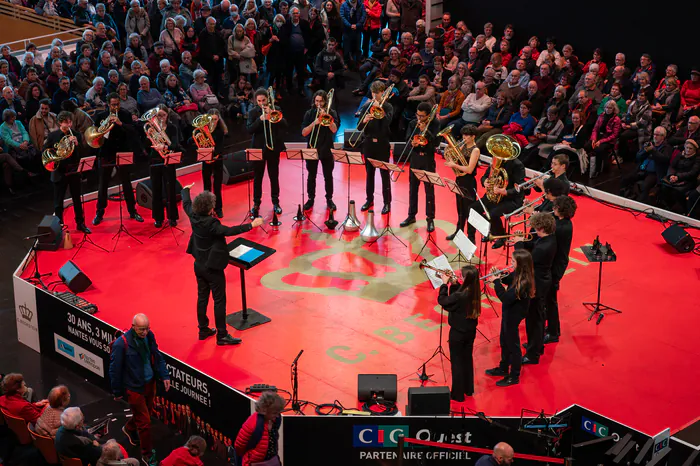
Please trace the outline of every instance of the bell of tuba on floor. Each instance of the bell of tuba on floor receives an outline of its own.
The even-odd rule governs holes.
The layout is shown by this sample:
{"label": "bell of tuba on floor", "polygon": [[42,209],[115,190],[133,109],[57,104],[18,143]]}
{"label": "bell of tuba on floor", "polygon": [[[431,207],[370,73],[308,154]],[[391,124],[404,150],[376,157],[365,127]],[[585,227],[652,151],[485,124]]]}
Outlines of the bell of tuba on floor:
{"label": "bell of tuba on floor", "polygon": [[69,135],[65,136],[55,144],[53,148],[48,148],[42,152],[42,165],[50,172],[57,170],[59,163],[64,160],[70,157],[75,149],[75,144],[70,139],[73,135],[71,130]]}
{"label": "bell of tuba on floor", "polygon": [[520,154],[521,148],[517,141],[510,136],[502,134],[497,134],[490,137],[486,143],[486,147],[492,157],[490,174],[488,178],[489,185],[486,190],[486,195],[489,200],[494,203],[499,203],[503,196],[494,192],[494,187],[505,188],[509,182],[508,176],[506,171],[502,166],[506,161],[516,159]]}
{"label": "bell of tuba on floor", "polygon": [[380,236],[380,233],[375,226],[374,221],[374,211],[369,209],[368,213],[367,220],[365,225],[360,233],[361,238],[366,242],[370,242],[376,239]]}

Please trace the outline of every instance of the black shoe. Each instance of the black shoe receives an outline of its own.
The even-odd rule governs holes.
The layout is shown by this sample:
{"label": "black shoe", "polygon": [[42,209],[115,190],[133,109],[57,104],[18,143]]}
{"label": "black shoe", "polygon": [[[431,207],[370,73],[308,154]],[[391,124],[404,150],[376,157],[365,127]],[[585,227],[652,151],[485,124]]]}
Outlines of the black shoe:
{"label": "black shoe", "polygon": [[447,238],[444,238],[448,241],[452,241],[456,236],[456,235],[459,230],[458,230],[453,233],[445,237]]}
{"label": "black shoe", "polygon": [[207,328],[204,330],[200,330],[199,333],[199,340],[205,340],[210,337],[216,334],[217,333],[216,329],[212,328]]}
{"label": "black shoe", "polygon": [[307,211],[313,208],[314,202],[314,201],[310,199],[306,201],[303,206],[303,211]]}
{"label": "black shoe", "polygon": [[503,387],[519,384],[519,378],[517,377],[511,376],[507,376],[504,378],[496,382],[496,386]]}
{"label": "black shoe", "polygon": [[234,345],[240,344],[242,340],[241,339],[232,337],[232,336],[228,334],[221,338],[217,338],[217,345],[221,346]]}
{"label": "black shoe", "polygon": [[273,204],[273,210],[275,214],[280,215],[283,213],[282,209],[278,203],[274,203],[276,204]]}
{"label": "black shoe", "polygon": [[140,223],[144,222],[144,220],[141,215],[137,212],[132,212],[134,213],[130,213],[130,218]]}
{"label": "black shoe", "polygon": [[96,226],[103,222],[103,214],[99,213],[97,213],[92,222],[93,225]]}
{"label": "black shoe", "polygon": [[401,228],[406,227],[412,224],[416,223],[416,218],[412,216],[408,216],[404,221],[400,223],[400,226]]}
{"label": "black shoe", "polygon": [[163,224],[163,221],[161,220],[157,220],[153,222],[155,223],[154,224],[155,228],[159,228],[158,229],[162,228]]}
{"label": "black shoe", "polygon": [[222,209],[215,209],[215,214],[219,219],[223,218],[224,215]]}
{"label": "black shoe", "polygon": [[485,371],[485,374],[491,376],[496,376],[505,377],[509,376],[509,372],[499,367],[489,369]]}
{"label": "black shoe", "polygon": [[361,210],[363,212],[367,211],[373,207],[374,206],[374,202],[372,201],[367,201],[362,205]]}
{"label": "black shoe", "polygon": [[259,213],[260,207],[259,205],[254,205],[252,209],[251,207],[250,214],[251,218],[255,218],[259,217]]}
{"label": "black shoe", "polygon": [[84,222],[81,222],[77,224],[76,229],[79,231],[81,231],[87,234],[91,234],[91,230],[86,226]]}
{"label": "black shoe", "polygon": [[140,443],[140,440],[138,435],[138,431],[130,431],[126,429],[126,426],[122,426],[122,431],[126,436],[129,442],[132,446],[135,446]]}
{"label": "black shoe", "polygon": [[501,248],[506,245],[506,240],[502,238],[495,241],[491,248],[493,249],[497,249]]}
{"label": "black shoe", "polygon": [[333,201],[334,200],[327,200],[327,208],[332,211],[336,211],[337,210],[337,206],[336,205]]}
{"label": "black shoe", "polygon": [[168,222],[170,227],[177,227],[177,220],[173,219],[169,219]]}
{"label": "black shoe", "polygon": [[456,396],[451,394],[450,397],[451,400],[456,402],[460,402],[460,403],[465,401],[464,396]]}
{"label": "black shoe", "polygon": [[524,365],[533,364],[531,365],[538,364],[539,364],[539,359],[535,360],[536,359],[530,359],[529,357],[525,356],[522,360],[522,364]]}
{"label": "black shoe", "polygon": [[559,342],[559,335],[557,335],[545,334],[544,340],[544,344],[554,343]]}
{"label": "black shoe", "polygon": [[429,232],[433,232],[435,229],[434,222],[432,218],[428,218],[427,221],[427,231]]}
{"label": "black shoe", "polygon": [[389,214],[391,210],[391,208],[390,204],[386,203],[385,203],[382,209],[381,214],[384,215]]}

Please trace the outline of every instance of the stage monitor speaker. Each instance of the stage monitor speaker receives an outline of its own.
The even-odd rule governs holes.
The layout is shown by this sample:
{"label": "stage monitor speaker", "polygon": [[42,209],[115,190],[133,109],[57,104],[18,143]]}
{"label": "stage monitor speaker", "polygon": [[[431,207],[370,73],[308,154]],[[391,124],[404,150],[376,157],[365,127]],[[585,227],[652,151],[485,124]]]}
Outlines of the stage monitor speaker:
{"label": "stage monitor speaker", "polygon": [[375,397],[394,402],[397,400],[397,374],[358,374],[358,397],[359,401],[366,401]]}
{"label": "stage monitor speaker", "polygon": [[[153,198],[152,191],[152,180],[149,178],[138,183],[136,187],[136,198],[138,205],[152,211]],[[176,179],[176,201],[181,203],[181,198],[182,184]],[[162,194],[165,205],[167,200],[167,199],[165,182],[162,189]]]}
{"label": "stage monitor speaker", "polygon": [[662,232],[662,235],[666,242],[675,248],[678,252],[683,253],[691,252],[695,248],[695,243],[692,237],[684,229],[677,225],[672,225]]}
{"label": "stage monitor speaker", "polygon": [[46,235],[38,237],[37,250],[46,250],[55,251],[59,249],[61,242],[62,244],[63,231],[58,217],[51,215],[45,215],[38,226],[37,233],[39,235]]}
{"label": "stage monitor speaker", "polygon": [[408,390],[408,404],[406,410],[406,415],[450,415],[450,389],[446,386],[436,386],[434,387],[410,387]]}
{"label": "stage monitor speaker", "polygon": [[226,154],[223,157],[223,185],[230,185],[253,178],[253,171],[252,164],[246,160],[246,154],[244,150],[232,153]]}
{"label": "stage monitor speaker", "polygon": [[59,269],[59,276],[73,293],[79,293],[84,291],[91,286],[92,282],[79,268],[75,263],[70,260]]}

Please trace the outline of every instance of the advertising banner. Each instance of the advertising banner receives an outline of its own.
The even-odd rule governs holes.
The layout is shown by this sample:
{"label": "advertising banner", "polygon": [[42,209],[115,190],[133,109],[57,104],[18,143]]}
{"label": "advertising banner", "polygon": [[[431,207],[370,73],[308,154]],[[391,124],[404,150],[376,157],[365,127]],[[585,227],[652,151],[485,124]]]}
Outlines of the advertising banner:
{"label": "advertising banner", "polygon": [[40,348],[38,324],[38,316],[36,298],[36,290],[34,286],[27,282],[15,276],[13,277],[14,283],[14,298],[15,306],[18,341],[31,348],[37,352],[41,352]]}

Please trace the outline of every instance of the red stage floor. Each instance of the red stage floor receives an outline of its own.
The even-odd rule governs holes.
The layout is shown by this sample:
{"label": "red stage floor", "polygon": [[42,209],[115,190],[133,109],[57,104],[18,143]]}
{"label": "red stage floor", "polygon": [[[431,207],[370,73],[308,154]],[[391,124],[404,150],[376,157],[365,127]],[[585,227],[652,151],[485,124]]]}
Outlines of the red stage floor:
{"label": "red stage floor", "polygon": [[[136,312],[148,313],[163,350],[239,390],[259,381],[290,390],[289,365],[300,349],[300,398],[322,404],[339,400],[346,406],[356,405],[357,373],[395,373],[399,377],[400,405],[403,410],[408,387],[416,386],[415,372],[437,347],[440,316],[435,293],[414,259],[426,235],[422,192],[419,222],[411,228],[397,228],[407,213],[408,177],[404,174],[394,188],[392,224],[409,249],[390,236],[369,247],[355,233],[340,240],[337,232],[317,231],[307,222],[299,234],[292,226],[300,196],[300,163],[286,160],[281,163],[283,222],[279,232],[252,231],[248,237],[278,250],[275,255],[247,273],[249,305],[272,318],[272,323],[240,333],[244,344],[231,348],[217,347],[214,340],[198,342],[195,311],[196,293],[192,258],[185,252],[190,225],[182,212],[178,246],[169,231],[148,239],[155,230],[150,221],[140,224],[127,220],[128,229],[145,243],[141,245],[123,235],[116,252],[105,253],[88,246],[75,259],[95,285],[81,296],[99,305],[99,318],[125,329]],[[491,415],[519,415],[522,408],[554,412],[575,402],[653,435],[664,427],[678,428],[698,416],[700,409],[697,337],[700,320],[697,291],[700,263],[694,254],[677,255],[662,239],[660,223],[600,205],[590,199],[575,197],[580,207],[574,220],[574,248],[590,243],[597,235],[613,244],[619,262],[604,267],[602,301],[624,312],[608,315],[598,327],[580,303],[595,300],[598,267],[587,263],[579,249],[571,251],[571,263],[560,293],[563,334],[560,343],[548,346],[539,366],[525,366],[520,385],[501,389],[483,371],[497,364],[500,354],[498,339],[500,321],[485,299],[479,328],[492,342],[478,335],[475,348],[476,394],[464,405]],[[451,258],[457,251],[443,239],[454,229],[456,210],[453,195],[444,188],[437,188],[437,241]],[[224,224],[238,224],[247,208],[247,187],[242,184],[224,188]],[[93,240],[111,250],[119,223],[117,205],[110,205],[104,224],[94,228]],[[346,166],[336,165],[335,176],[338,221],[345,217]],[[42,272],[56,271],[75,251],[42,252]],[[238,272],[228,270],[228,312],[241,309]],[[359,207],[364,201],[364,167],[352,169],[351,192]],[[312,219],[320,226],[326,218],[322,179],[319,173],[319,193]],[[438,358],[427,367],[437,382],[444,382]],[[183,185],[196,180],[194,194],[202,190],[199,173],[183,177]],[[490,252],[489,260],[501,266],[505,260],[502,252]],[[266,181],[263,211],[269,218],[271,205]],[[451,178],[451,171],[441,165],[438,171]],[[87,206],[88,219],[94,214],[94,202]],[[73,227],[71,211],[65,217]],[[449,364],[444,365],[449,383]]]}

